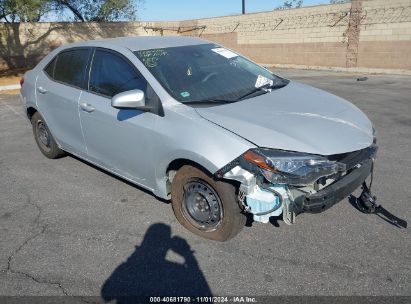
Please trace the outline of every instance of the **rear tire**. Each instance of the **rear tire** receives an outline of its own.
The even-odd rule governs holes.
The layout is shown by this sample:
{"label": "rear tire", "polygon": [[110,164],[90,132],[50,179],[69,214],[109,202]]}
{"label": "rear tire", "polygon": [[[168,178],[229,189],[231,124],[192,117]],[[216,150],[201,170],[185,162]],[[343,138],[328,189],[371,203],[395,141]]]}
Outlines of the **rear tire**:
{"label": "rear tire", "polygon": [[33,130],[33,134],[37,145],[42,153],[44,155],[48,158],[53,159],[59,158],[65,155],[65,152],[59,148],[50,131],[46,123],[40,114],[37,112],[32,116],[31,121]]}
{"label": "rear tire", "polygon": [[173,210],[178,221],[186,228],[195,234],[208,239],[220,241],[226,241],[237,235],[242,229],[246,222],[246,216],[242,212],[238,204],[235,186],[229,183],[221,181],[217,181],[198,168],[186,165],[177,171],[171,186],[171,194]]}

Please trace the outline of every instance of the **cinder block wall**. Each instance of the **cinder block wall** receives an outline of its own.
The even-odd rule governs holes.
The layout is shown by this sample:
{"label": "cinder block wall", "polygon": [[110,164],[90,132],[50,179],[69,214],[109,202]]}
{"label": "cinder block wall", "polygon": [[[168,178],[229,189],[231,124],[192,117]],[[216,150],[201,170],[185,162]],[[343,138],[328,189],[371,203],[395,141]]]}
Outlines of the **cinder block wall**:
{"label": "cinder block wall", "polygon": [[193,25],[206,26],[205,30],[200,32],[201,37],[219,42],[240,52],[260,63],[279,66],[357,68],[411,70],[411,0],[354,0],[350,3],[333,5],[326,5],[272,12],[196,20],[192,21]]}
{"label": "cinder block wall", "polygon": [[347,39],[346,35],[349,19],[349,15],[351,4],[327,5],[313,7],[238,16],[214,19],[197,20],[198,24],[207,26],[206,30],[202,33],[202,37],[220,42],[246,55],[260,63],[269,64],[274,64],[314,66],[335,66],[342,67],[346,66]]}
{"label": "cinder block wall", "polygon": [[241,53],[262,64],[293,67],[359,69],[382,69],[411,71],[411,0],[354,0],[350,3],[318,6],[287,10],[277,10],[260,13],[174,22],[89,23],[49,23],[0,25],[0,70],[10,69],[33,65],[50,50],[62,44],[83,40],[123,36],[172,35],[187,35],[199,37],[220,43]]}
{"label": "cinder block wall", "polygon": [[359,29],[359,40],[358,47],[357,66],[362,67],[374,68],[375,67],[389,69],[402,69],[411,70],[411,0],[374,0],[372,1],[362,1],[362,15],[364,18],[361,22]]}

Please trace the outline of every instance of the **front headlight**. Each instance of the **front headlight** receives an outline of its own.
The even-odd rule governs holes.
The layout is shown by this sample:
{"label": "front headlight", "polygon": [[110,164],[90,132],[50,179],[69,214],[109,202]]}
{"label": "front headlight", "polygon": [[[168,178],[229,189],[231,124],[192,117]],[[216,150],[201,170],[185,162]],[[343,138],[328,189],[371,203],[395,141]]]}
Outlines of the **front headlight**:
{"label": "front headlight", "polygon": [[331,161],[324,157],[310,154],[268,149],[252,149],[243,154],[242,158],[249,164],[256,169],[269,181],[276,184],[303,185],[307,185],[312,183],[322,177],[329,176],[346,170],[346,165],[335,161]]}

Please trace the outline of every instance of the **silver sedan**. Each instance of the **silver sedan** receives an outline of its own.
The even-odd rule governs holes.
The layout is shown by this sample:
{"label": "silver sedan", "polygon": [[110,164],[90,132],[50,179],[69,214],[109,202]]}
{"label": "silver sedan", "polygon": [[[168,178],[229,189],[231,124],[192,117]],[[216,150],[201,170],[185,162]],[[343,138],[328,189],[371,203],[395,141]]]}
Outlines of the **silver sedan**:
{"label": "silver sedan", "polygon": [[214,240],[225,241],[235,236],[245,224],[248,214],[256,221],[267,223],[270,217],[282,215],[287,224],[294,223],[296,214],[322,212],[349,195],[364,182],[371,172],[376,150],[374,130],[370,121],[360,110],[350,103],[324,91],[282,78],[231,50],[201,39],[185,37],[137,37],[81,42],[59,47],[46,56],[33,70],[27,72],[22,80],[21,96],[40,151],[48,158],[58,158],[70,153],[150,191],[160,198],[171,199],[173,210],[180,223],[195,234]]}

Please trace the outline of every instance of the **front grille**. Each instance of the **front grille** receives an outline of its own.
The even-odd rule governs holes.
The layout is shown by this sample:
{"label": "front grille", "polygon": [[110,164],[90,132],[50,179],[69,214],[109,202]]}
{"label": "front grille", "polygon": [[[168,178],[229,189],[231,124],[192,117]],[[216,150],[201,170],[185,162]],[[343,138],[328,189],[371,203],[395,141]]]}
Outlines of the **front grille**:
{"label": "front grille", "polygon": [[328,157],[326,157],[330,160],[337,161],[345,164],[347,168],[347,171],[362,163],[366,160],[372,158],[374,158],[376,154],[378,149],[377,145],[374,144],[364,149],[352,152],[342,154],[332,155]]}

